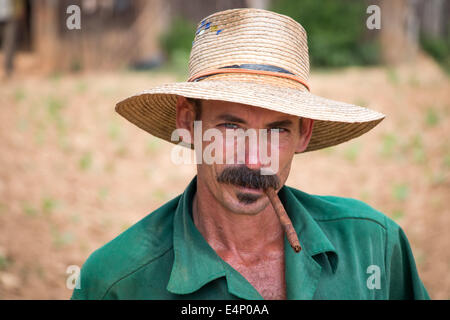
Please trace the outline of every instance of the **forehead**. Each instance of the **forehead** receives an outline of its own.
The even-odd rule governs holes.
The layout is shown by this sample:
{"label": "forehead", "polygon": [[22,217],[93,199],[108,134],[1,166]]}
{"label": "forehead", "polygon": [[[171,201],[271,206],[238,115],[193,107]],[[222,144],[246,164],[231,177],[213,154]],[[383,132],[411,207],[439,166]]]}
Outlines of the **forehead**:
{"label": "forehead", "polygon": [[259,120],[270,120],[272,121],[277,120],[298,119],[298,117],[280,112],[262,108],[244,104],[224,101],[212,100],[202,100],[202,116],[209,118],[214,118],[223,114],[228,114],[239,117],[246,120],[256,119]]}

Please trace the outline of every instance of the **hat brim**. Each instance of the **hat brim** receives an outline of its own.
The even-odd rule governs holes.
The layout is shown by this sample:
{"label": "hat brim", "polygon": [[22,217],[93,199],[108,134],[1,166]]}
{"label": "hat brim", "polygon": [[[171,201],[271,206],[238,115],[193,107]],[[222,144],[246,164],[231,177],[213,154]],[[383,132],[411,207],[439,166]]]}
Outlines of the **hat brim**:
{"label": "hat brim", "polygon": [[205,80],[198,82],[182,82],[163,85],[142,92],[117,103],[116,111],[125,118],[140,128],[155,136],[175,144],[180,142],[171,140],[172,133],[176,128],[176,104],[177,96],[210,100],[220,100],[250,105],[315,120],[311,140],[304,152],[312,151],[336,145],[355,138],[369,131],[384,119],[385,115],[370,109],[313,95],[307,91],[267,84],[229,81],[212,81]]}

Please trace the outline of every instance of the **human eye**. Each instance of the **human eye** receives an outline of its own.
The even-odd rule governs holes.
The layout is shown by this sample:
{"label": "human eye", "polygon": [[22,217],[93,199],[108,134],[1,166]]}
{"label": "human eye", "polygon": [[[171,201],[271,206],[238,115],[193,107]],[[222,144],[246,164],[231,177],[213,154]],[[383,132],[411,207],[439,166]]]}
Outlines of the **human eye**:
{"label": "human eye", "polygon": [[286,128],[280,127],[274,127],[270,129],[271,133],[277,132],[280,133],[288,132],[290,131]]}
{"label": "human eye", "polygon": [[226,129],[237,129],[240,127],[236,124],[232,123],[224,123],[219,126],[221,126],[225,128]]}

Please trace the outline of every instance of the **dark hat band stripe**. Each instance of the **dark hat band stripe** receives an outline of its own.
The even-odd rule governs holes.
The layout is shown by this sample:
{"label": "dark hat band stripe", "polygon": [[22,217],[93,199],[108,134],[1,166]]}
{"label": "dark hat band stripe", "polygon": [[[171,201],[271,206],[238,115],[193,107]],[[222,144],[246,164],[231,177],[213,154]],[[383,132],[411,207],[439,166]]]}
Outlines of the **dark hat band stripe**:
{"label": "dark hat band stripe", "polygon": [[292,73],[282,68],[276,66],[259,64],[242,64],[240,65],[235,65],[227,66],[216,69],[203,72],[193,76],[187,80],[190,82],[195,82],[200,81],[210,76],[218,74],[233,73],[244,73],[262,75],[267,75],[280,77],[289,79],[294,80],[300,83],[310,90],[309,86],[304,80]]}

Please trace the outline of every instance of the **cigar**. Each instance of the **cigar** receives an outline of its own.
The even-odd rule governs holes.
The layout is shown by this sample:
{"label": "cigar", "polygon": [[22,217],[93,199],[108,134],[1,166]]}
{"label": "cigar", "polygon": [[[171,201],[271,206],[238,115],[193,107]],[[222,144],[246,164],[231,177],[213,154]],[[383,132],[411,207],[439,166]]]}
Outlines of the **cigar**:
{"label": "cigar", "polygon": [[291,246],[296,253],[300,252],[301,248],[296,231],[295,230],[290,219],[285,210],[276,192],[273,188],[267,188],[265,191],[279,219],[284,231]]}

